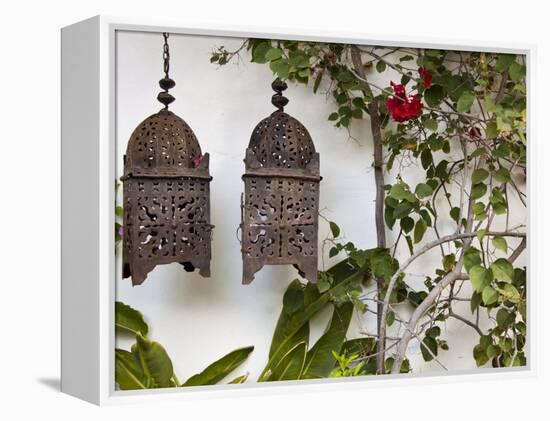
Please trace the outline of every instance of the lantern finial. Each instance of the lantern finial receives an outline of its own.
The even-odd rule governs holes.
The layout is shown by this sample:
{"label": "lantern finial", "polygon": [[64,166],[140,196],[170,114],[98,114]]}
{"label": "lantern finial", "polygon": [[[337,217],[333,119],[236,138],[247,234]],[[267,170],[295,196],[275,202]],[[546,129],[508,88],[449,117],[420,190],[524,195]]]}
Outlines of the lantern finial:
{"label": "lantern finial", "polygon": [[278,108],[279,111],[283,111],[285,106],[289,103],[289,99],[283,96],[282,92],[288,88],[287,84],[283,81],[278,78],[272,82],[272,89],[277,93],[272,96],[271,102],[274,106]]}
{"label": "lantern finial", "polygon": [[163,66],[165,77],[159,81],[159,86],[164,90],[157,95],[157,100],[163,104],[165,109],[168,109],[168,105],[175,101],[175,98],[167,91],[175,86],[175,81],[169,77],[169,62],[170,58],[168,40],[169,34],[165,32],[163,35],[164,39],[163,52],[164,68]]}

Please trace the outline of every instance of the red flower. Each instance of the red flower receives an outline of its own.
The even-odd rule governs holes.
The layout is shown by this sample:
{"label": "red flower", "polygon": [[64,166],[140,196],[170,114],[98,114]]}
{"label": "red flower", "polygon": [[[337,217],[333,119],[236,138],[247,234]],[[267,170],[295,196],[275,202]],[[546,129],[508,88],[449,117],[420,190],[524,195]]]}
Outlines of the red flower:
{"label": "red flower", "polygon": [[419,75],[422,77],[424,88],[427,89],[432,85],[432,74],[423,67],[420,67],[418,70]]}
{"label": "red flower", "polygon": [[193,163],[195,167],[196,168],[200,166],[201,162],[204,157],[203,155],[199,155],[198,157],[193,160]]}
{"label": "red flower", "polygon": [[422,104],[419,96],[406,95],[405,87],[401,84],[397,84],[390,82],[394,92],[393,96],[387,99],[386,104],[388,110],[391,114],[393,119],[397,122],[403,122],[420,117],[422,109]]}

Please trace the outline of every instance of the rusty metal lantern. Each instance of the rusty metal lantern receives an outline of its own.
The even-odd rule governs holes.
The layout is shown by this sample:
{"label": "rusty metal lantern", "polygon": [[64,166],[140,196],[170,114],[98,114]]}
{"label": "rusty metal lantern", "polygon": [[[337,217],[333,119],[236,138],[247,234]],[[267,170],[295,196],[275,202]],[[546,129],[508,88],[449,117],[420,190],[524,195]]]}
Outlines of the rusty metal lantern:
{"label": "rusty metal lantern", "polygon": [[289,100],[281,94],[287,87],[286,83],[276,79],[271,86],[276,93],[272,98],[272,104],[278,109],[261,121],[254,129],[246,152],[244,181],[245,189],[241,204],[242,214],[241,230],[242,234],[243,284],[249,284],[254,278],[254,274],[265,265],[294,265],[302,276],[311,282],[317,282],[319,184],[321,179],[319,169],[319,155],[316,151],[311,137],[305,127],[297,120],[283,111]]}
{"label": "rusty metal lantern", "polygon": [[209,172],[209,154],[203,155],[195,134],[186,122],[167,108],[176,99],[167,91],[176,85],[169,75],[169,61],[168,34],[164,32],[164,77],[158,82],[162,90],[157,98],[165,107],[139,124],[130,137],[124,159],[123,191],[124,223],[123,258],[123,278],[131,277],[133,285],[141,284],[156,265],[176,262],[182,264],[186,272],[198,269],[201,276],[210,277],[211,242],[210,205],[209,185],[211,178]]}

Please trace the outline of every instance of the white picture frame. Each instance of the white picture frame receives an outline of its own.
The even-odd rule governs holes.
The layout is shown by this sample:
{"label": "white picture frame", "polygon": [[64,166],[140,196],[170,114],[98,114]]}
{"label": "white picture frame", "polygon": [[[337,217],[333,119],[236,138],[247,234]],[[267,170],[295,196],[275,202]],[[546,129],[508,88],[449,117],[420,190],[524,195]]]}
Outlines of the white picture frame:
{"label": "white picture frame", "polygon": [[[504,45],[482,42],[464,44],[457,40],[382,38],[374,34],[306,31],[298,28],[283,33],[276,28],[259,28],[232,25],[206,26],[166,21],[97,16],[63,28],[61,32],[62,60],[62,312],[62,362],[61,391],[99,405],[220,396],[235,396],[268,393],[289,393],[346,388],[391,386],[398,383],[467,381],[474,374],[477,380],[499,377],[525,377],[534,375],[536,364],[532,334],[528,334],[528,367],[512,369],[480,369],[437,376],[412,374],[395,376],[391,375],[330,381],[325,379],[278,383],[265,383],[138,391],[116,391],[114,379],[114,341],[115,261],[113,228],[114,222],[114,191],[112,181],[115,177],[115,71],[116,31],[168,32],[178,34],[209,35],[235,37],[273,38],[445,49],[499,52],[525,54],[527,58],[528,110],[532,102],[533,83],[532,74],[535,47],[531,45]],[[535,332],[536,319],[529,316],[528,332]],[[536,285],[530,281],[529,297],[536,295]],[[528,315],[534,314],[534,300],[529,299]],[[530,112],[528,130],[532,132]],[[533,147],[529,146],[529,156],[533,155]],[[529,234],[528,251],[532,240]]]}

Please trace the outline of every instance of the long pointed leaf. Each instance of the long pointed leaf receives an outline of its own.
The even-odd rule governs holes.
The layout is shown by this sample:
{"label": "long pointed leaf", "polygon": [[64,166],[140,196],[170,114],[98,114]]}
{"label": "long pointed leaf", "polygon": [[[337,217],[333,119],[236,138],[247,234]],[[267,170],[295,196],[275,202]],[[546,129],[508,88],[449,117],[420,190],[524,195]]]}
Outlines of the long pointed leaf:
{"label": "long pointed leaf", "polygon": [[132,347],[132,353],[136,359],[145,376],[151,378],[154,382],[154,386],[159,387],[170,387],[175,386],[171,380],[173,376],[173,368],[172,363],[165,349],[159,343],[151,341],[138,332],[136,336],[136,342]]}
{"label": "long pointed leaf", "polygon": [[308,353],[303,373],[301,378],[321,378],[328,377],[334,366],[334,360],[333,351],[339,354],[343,345],[347,331],[349,327],[353,310],[353,303],[345,303],[340,307],[335,307],[330,323],[327,330],[319,339]]}
{"label": "long pointed leaf", "polygon": [[115,381],[121,390],[126,390],[147,389],[147,382],[142,371],[137,364],[135,358],[130,352],[120,349],[115,349]]}
{"label": "long pointed leaf", "polygon": [[255,347],[250,346],[249,347],[241,348],[231,352],[207,367],[200,373],[193,376],[186,381],[182,386],[189,386],[212,385],[217,383],[227,376],[231,372],[241,364],[242,364]]}
{"label": "long pointed leaf", "polygon": [[267,372],[263,379],[258,380],[261,381],[272,381],[293,380],[297,380],[301,378],[301,376],[305,362],[307,353],[307,346],[306,342],[302,342],[295,345],[278,363],[273,369]]}

